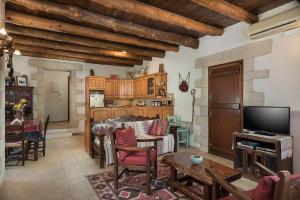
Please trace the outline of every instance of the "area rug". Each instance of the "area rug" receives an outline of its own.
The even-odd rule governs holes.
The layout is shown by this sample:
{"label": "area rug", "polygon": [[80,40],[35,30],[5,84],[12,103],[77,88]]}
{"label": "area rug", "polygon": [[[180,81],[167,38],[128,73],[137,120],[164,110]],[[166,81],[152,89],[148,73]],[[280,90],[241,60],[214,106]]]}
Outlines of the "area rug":
{"label": "area rug", "polygon": [[[130,200],[128,199],[137,200],[185,200],[190,199],[178,191],[174,193],[171,192],[169,188],[168,181],[170,177],[170,167],[160,166],[158,168],[158,178],[155,184],[151,186],[151,194],[149,197],[145,192],[146,181],[146,176],[145,174],[130,172],[128,176],[124,175],[120,178],[119,183],[119,190],[115,191],[113,185],[113,181],[114,175],[113,171],[106,172],[94,175],[91,175],[87,177],[91,185],[97,194],[100,200]],[[197,188],[200,193],[202,193],[203,189],[201,185],[194,184],[189,187]],[[181,174],[178,175],[181,176]]]}

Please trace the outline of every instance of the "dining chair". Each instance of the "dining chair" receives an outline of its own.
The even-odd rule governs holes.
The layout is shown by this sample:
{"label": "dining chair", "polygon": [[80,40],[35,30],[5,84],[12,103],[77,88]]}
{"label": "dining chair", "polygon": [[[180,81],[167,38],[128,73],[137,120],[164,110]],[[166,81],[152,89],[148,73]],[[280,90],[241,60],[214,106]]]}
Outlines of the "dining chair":
{"label": "dining chair", "polygon": [[[130,127],[124,129],[118,129],[110,133],[111,142],[113,151],[114,163],[114,189],[118,191],[118,180],[124,173],[128,174],[130,170],[135,171],[142,172],[146,172],[146,192],[149,196],[151,193],[151,189],[150,187],[151,183],[151,179],[155,182],[157,175],[157,142],[162,139],[158,138],[148,139],[138,139],[134,134],[134,130]],[[137,147],[137,142],[154,142],[154,146],[142,147]],[[124,169],[119,175],[119,167],[123,167]]]}
{"label": "dining chair", "polygon": [[[21,161],[23,167],[25,164],[25,160],[27,156],[26,154],[27,150],[26,149],[26,145],[27,141],[24,134],[24,125],[23,123],[21,124],[9,125],[5,125],[5,151],[6,159],[5,157],[6,162],[14,160],[15,160],[19,161],[15,164],[18,165],[20,160]],[[18,151],[16,153],[16,150],[20,150]]]}
{"label": "dining chair", "polygon": [[177,114],[174,114],[174,116],[167,116],[168,122],[168,131],[169,131],[171,126],[173,125],[177,127],[177,147],[179,147],[179,144],[185,144],[185,145],[187,149],[189,145],[189,141],[190,125],[191,123],[187,121],[180,121]]}
{"label": "dining chair", "polygon": [[[40,135],[35,139],[38,140],[38,148],[39,152],[42,152],[43,154],[43,156],[45,156],[46,148],[46,138],[48,126],[50,119],[50,115],[48,115],[45,122],[44,121],[44,126],[40,133]],[[32,141],[30,142],[29,140],[28,145],[28,151],[29,151],[34,148],[34,145]]]}

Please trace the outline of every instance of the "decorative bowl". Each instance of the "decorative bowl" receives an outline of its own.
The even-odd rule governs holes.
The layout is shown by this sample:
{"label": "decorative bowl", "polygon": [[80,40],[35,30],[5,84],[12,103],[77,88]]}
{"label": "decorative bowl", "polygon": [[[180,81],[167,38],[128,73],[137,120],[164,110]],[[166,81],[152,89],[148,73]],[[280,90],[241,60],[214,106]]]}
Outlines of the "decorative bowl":
{"label": "decorative bowl", "polygon": [[193,164],[195,165],[199,165],[203,159],[203,157],[198,155],[191,155],[191,159]]}

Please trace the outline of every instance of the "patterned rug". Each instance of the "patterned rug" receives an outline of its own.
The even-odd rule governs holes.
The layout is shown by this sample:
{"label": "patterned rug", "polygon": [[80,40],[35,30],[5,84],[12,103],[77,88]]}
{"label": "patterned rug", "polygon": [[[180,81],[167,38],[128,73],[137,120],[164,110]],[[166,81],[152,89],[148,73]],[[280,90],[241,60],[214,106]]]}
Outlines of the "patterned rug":
{"label": "patterned rug", "polygon": [[[124,175],[120,178],[119,183],[119,190],[115,191],[113,185],[113,181],[114,175],[113,171],[106,172],[94,175],[91,175],[87,177],[91,185],[97,194],[100,200],[130,200],[128,199],[137,200],[185,200],[190,199],[181,193],[177,191],[174,193],[170,192],[168,184],[168,181],[170,177],[170,168],[162,166],[159,166],[158,171],[158,178],[155,184],[155,186],[151,185],[151,194],[149,197],[145,192],[146,181],[146,176],[145,174],[130,172],[128,176]],[[197,188],[198,191],[203,191],[203,186],[193,183],[190,187]]]}

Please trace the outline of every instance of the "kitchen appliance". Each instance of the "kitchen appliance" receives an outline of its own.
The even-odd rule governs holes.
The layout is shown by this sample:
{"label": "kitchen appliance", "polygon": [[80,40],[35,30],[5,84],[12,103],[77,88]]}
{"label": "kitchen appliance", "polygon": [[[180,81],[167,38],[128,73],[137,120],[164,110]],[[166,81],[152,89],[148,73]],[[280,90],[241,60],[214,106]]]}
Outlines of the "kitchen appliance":
{"label": "kitchen appliance", "polygon": [[90,107],[104,107],[104,91],[102,90],[99,90],[95,91],[90,91]]}

